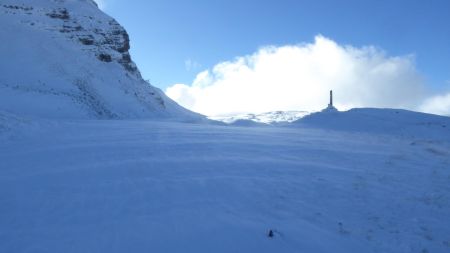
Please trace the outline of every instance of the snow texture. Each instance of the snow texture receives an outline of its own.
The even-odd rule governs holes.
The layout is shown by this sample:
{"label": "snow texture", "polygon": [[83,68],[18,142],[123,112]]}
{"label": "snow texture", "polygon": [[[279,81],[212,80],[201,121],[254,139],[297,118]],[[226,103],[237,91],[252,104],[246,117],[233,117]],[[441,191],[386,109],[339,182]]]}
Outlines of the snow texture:
{"label": "snow texture", "polygon": [[[128,52],[129,40],[125,30],[114,20],[100,11],[93,0],[0,0],[0,71],[0,233],[0,252],[112,252],[326,252],[439,253],[450,252],[450,118],[395,109],[356,109],[345,112],[326,110],[308,115],[279,112],[239,117],[232,120],[234,127],[216,124],[181,107],[142,79]],[[273,127],[261,127],[263,123],[270,123]]]}
{"label": "snow texture", "polygon": [[450,251],[450,147],[449,118],[398,110],[357,109],[348,112],[316,113],[288,127],[233,127],[158,121],[98,120],[27,120],[11,115],[1,114],[0,126],[15,126],[0,132],[0,244],[1,252],[325,252],[442,253]]}

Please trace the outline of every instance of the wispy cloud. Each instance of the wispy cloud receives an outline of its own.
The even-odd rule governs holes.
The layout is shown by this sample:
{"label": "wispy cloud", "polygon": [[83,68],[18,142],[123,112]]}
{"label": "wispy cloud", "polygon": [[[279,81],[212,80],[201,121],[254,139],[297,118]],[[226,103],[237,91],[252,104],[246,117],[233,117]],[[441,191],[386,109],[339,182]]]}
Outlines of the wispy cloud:
{"label": "wispy cloud", "polygon": [[187,59],[186,61],[185,59],[185,69],[188,71],[195,71],[199,69],[200,67],[201,69],[201,64],[200,64],[196,61],[191,59]]}
{"label": "wispy cloud", "polygon": [[272,46],[264,47],[251,55],[239,57],[232,61],[223,62],[216,65],[211,69],[200,72],[191,84],[176,84],[166,89],[167,95],[182,105],[192,110],[211,116],[238,113],[252,112],[254,113],[277,110],[321,110],[327,103],[327,92],[331,89],[335,90],[335,97],[336,105],[341,109],[347,109],[353,107],[390,107],[412,109],[417,109],[426,98],[426,90],[423,80],[416,70],[413,55],[389,57],[380,49],[370,46],[359,48],[341,45],[323,36],[316,36],[315,41],[310,43],[277,47]]}

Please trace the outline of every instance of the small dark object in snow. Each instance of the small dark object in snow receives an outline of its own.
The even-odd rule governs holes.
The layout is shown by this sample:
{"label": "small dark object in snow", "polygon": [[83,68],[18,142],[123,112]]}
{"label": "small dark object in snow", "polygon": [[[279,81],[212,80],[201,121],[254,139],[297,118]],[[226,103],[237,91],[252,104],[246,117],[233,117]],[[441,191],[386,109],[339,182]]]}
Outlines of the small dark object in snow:
{"label": "small dark object in snow", "polygon": [[344,226],[342,222],[338,222],[339,229],[339,233],[342,234],[350,234],[350,232],[345,229],[344,230]]}
{"label": "small dark object in snow", "polygon": [[268,232],[267,236],[270,238],[273,238],[274,237],[274,233],[273,230],[270,229]]}

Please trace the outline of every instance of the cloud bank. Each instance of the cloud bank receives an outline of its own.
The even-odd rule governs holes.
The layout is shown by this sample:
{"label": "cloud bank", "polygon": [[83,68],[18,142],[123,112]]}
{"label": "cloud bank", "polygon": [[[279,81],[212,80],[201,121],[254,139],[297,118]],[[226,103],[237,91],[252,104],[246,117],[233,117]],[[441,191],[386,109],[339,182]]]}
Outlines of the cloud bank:
{"label": "cloud bank", "polygon": [[443,115],[450,116],[450,92],[446,94],[433,96],[425,100],[423,104],[420,106],[419,111],[427,112],[437,114]]}
{"label": "cloud bank", "polygon": [[424,82],[415,67],[414,57],[410,55],[395,57],[388,56],[381,50],[372,46],[358,48],[340,45],[332,40],[322,36],[316,36],[313,43],[275,47],[271,46],[261,48],[254,54],[237,58],[232,61],[223,62],[218,64],[211,69],[199,73],[191,85],[181,84],[176,84],[166,89],[166,94],[183,106],[191,110],[210,116],[226,115],[238,113],[258,113],[279,110],[302,110],[315,111],[323,109],[328,104],[328,90],[333,89],[335,96],[335,105],[342,110],[354,107],[379,107],[402,108],[432,112],[450,110],[442,101],[450,101],[450,95],[426,100],[428,95]]}

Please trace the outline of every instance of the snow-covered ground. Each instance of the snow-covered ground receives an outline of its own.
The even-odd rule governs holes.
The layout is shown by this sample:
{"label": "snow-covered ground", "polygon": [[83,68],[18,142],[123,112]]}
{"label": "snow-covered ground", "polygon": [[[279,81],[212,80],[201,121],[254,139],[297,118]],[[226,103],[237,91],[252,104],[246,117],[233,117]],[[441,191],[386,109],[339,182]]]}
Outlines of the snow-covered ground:
{"label": "snow-covered ground", "polygon": [[247,114],[238,114],[234,115],[220,116],[210,117],[210,119],[225,122],[223,123],[238,125],[241,123],[246,123],[250,124],[253,122],[263,124],[280,124],[289,123],[297,120],[311,113],[310,112],[304,111],[271,111],[273,112],[268,112],[255,114],[251,113]]}
{"label": "snow-covered ground", "polygon": [[[361,110],[338,114],[318,114],[288,127],[236,127],[156,121],[81,120],[77,121],[33,120],[6,114],[0,116],[0,252],[334,252],[415,252],[420,253],[450,252],[450,122],[448,118],[402,111]],[[269,228],[274,231],[274,238],[267,237]],[[383,131],[365,131],[377,128],[377,124]]]}
{"label": "snow-covered ground", "polygon": [[[0,252],[284,252],[416,252],[421,253],[450,252],[450,118],[396,110],[361,109],[344,112],[329,110],[306,116],[305,112],[281,112],[241,115],[230,120],[233,127],[211,121],[178,105],[142,78],[130,55],[128,33],[114,19],[101,12],[92,0],[0,0],[0,71]],[[272,127],[260,127],[264,123],[276,125]]]}

